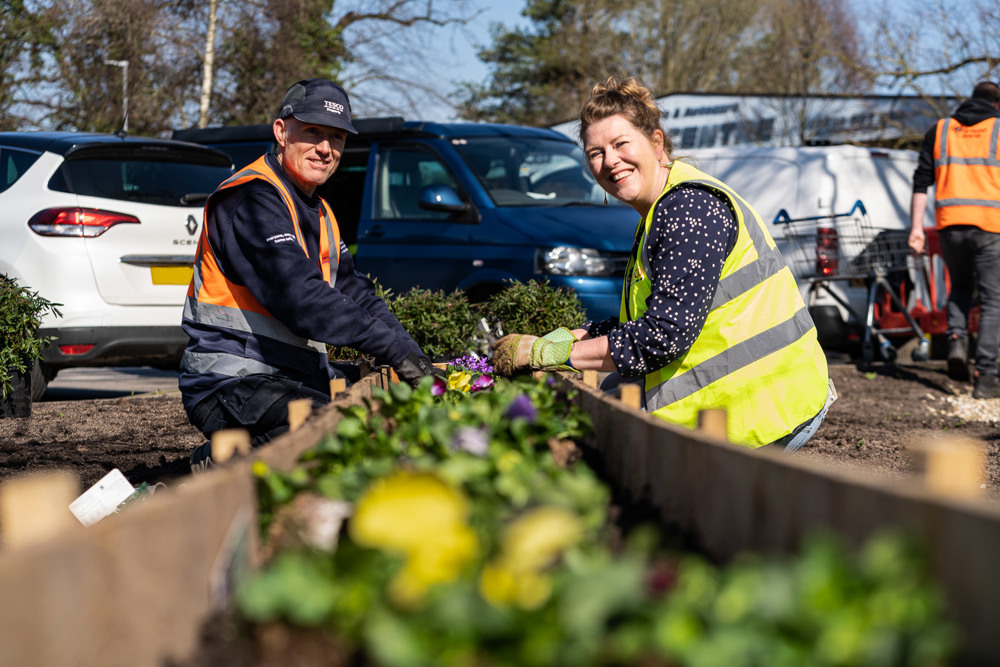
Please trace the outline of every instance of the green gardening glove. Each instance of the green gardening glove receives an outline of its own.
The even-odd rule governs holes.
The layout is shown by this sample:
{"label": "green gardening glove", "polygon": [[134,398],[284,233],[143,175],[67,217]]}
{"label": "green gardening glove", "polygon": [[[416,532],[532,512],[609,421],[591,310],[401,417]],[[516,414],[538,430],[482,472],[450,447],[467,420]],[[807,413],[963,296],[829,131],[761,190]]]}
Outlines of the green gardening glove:
{"label": "green gardening glove", "polygon": [[569,359],[573,343],[577,340],[570,330],[563,326],[533,341],[530,352],[530,366],[535,369],[547,370],[556,369],[571,369],[566,364]]}
{"label": "green gardening glove", "polygon": [[510,334],[497,341],[493,346],[494,353],[491,361],[498,374],[509,377],[522,370],[541,370],[572,369],[566,365],[572,346],[576,340],[571,331],[565,328],[560,328],[542,337],[518,334]]}

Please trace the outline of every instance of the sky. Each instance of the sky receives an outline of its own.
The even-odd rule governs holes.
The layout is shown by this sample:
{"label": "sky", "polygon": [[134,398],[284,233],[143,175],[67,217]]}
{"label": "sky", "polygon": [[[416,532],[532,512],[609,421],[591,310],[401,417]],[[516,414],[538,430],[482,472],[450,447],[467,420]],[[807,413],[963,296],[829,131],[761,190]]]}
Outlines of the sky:
{"label": "sky", "polygon": [[[435,73],[445,80],[443,88],[448,91],[458,88],[462,81],[484,81],[488,75],[488,69],[475,55],[480,48],[491,44],[489,28],[492,23],[501,23],[508,27],[527,26],[528,22],[520,14],[525,5],[525,0],[480,0],[476,4],[483,12],[472,24],[457,29],[451,28],[438,28],[438,43],[442,46]],[[427,108],[426,119],[444,121],[456,120],[452,110],[445,105]]]}
{"label": "sky", "polygon": [[[491,24],[499,22],[508,27],[528,26],[529,22],[520,15],[527,0],[480,0],[473,3],[481,9],[481,15],[468,26],[439,28],[434,38],[436,59],[434,75],[442,80],[441,91],[449,92],[458,88],[463,81],[484,81],[490,71],[476,56],[476,50],[491,43],[489,28]],[[848,0],[855,10],[862,30],[872,27],[871,14],[875,6],[886,0]],[[453,109],[444,104],[430,104],[424,108],[421,117],[428,120],[445,121],[456,120]],[[972,15],[971,8],[977,0],[942,0],[952,8],[951,16]],[[881,89],[881,93],[894,92]]]}

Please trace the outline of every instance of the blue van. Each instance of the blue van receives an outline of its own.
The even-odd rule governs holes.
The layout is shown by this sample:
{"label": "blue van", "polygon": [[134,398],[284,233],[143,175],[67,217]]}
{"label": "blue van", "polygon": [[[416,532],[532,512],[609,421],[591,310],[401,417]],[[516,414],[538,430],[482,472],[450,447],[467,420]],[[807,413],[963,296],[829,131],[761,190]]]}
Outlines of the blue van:
{"label": "blue van", "polygon": [[[357,119],[358,136],[349,136],[339,169],[318,192],[332,205],[345,240],[352,248],[358,268],[398,294],[416,286],[432,290],[463,290],[472,301],[483,300],[504,287],[505,281],[548,280],[551,285],[575,289],[590,319],[618,316],[622,283],[638,218],[634,210],[606,197],[589,172],[580,146],[563,134],[548,129],[492,124],[418,122],[394,118]],[[269,124],[242,128],[216,128],[176,131],[173,138],[206,144],[231,153],[237,169],[270,148],[273,140]]]}

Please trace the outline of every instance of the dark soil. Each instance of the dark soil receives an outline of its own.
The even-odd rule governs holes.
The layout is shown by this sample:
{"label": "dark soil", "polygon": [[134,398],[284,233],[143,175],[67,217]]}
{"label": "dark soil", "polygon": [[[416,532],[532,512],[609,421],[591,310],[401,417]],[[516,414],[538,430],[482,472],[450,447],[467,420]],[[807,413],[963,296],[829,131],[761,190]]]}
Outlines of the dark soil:
{"label": "dark soil", "polygon": [[[930,361],[921,364],[875,365],[868,369],[849,364],[831,364],[831,374],[841,395],[811,442],[795,456],[817,457],[859,466],[872,473],[896,479],[911,469],[906,445],[926,436],[956,435],[984,440],[988,447],[986,483],[988,495],[1000,497],[1000,399],[972,400],[971,385],[953,382],[946,376],[943,362]],[[177,393],[106,399],[43,402],[34,404],[30,418],[0,420],[0,483],[11,475],[62,468],[72,470],[79,476],[82,492],[116,467],[134,484],[163,482],[168,484],[189,473],[188,454],[205,439],[188,421]]]}

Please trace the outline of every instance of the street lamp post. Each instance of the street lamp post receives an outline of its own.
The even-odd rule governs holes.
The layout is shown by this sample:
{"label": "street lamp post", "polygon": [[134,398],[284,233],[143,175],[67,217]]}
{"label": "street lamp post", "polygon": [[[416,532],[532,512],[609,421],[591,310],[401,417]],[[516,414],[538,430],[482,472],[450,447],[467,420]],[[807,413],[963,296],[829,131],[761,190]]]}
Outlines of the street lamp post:
{"label": "street lamp post", "polygon": [[129,60],[119,60],[105,59],[105,64],[122,68],[122,85],[123,107],[123,113],[122,132],[127,133],[128,113],[128,76]]}

